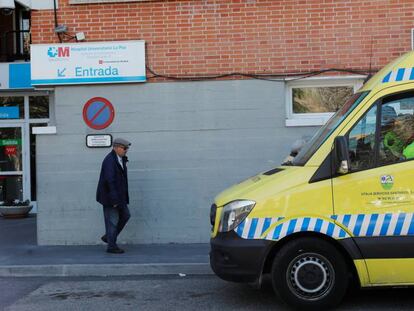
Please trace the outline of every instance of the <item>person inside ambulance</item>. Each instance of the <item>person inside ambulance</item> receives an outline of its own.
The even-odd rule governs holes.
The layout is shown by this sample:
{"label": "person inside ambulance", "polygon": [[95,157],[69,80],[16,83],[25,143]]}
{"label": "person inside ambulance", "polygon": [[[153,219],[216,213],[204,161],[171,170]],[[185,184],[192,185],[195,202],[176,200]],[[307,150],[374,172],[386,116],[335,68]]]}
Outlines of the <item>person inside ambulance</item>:
{"label": "person inside ambulance", "polygon": [[385,105],[382,108],[381,133],[383,148],[379,149],[385,154],[380,155],[383,159],[387,159],[387,162],[391,163],[414,158],[414,115],[409,113],[397,115],[393,106]]}
{"label": "person inside ambulance", "polygon": [[403,151],[403,155],[404,155],[406,159],[413,159],[414,157],[414,142],[413,142],[407,146]]}
{"label": "person inside ambulance", "polygon": [[395,131],[399,137],[400,137],[404,144],[402,151],[402,156],[403,154],[404,159],[414,159],[414,114],[406,114],[397,118],[395,127]]}

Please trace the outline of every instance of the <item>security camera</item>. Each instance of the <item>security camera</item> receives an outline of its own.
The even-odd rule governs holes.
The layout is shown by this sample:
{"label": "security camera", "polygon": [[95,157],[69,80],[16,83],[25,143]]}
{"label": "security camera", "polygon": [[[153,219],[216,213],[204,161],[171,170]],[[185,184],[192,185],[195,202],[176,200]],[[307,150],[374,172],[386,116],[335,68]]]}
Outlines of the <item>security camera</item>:
{"label": "security camera", "polygon": [[11,15],[15,9],[15,5],[14,0],[0,0],[0,10],[1,14],[6,15]]}

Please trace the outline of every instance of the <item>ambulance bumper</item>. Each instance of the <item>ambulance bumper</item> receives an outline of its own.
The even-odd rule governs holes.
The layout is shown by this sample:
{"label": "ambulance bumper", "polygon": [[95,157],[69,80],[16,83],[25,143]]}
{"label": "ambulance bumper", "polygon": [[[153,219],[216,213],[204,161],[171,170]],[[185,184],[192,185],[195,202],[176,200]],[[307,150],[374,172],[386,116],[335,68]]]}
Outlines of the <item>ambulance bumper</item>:
{"label": "ambulance bumper", "polygon": [[210,241],[211,248],[210,255],[210,265],[215,274],[224,280],[236,282],[254,282],[259,279],[262,269],[263,263],[271,242],[264,240],[258,240],[242,239],[233,231],[230,232],[220,233]]}

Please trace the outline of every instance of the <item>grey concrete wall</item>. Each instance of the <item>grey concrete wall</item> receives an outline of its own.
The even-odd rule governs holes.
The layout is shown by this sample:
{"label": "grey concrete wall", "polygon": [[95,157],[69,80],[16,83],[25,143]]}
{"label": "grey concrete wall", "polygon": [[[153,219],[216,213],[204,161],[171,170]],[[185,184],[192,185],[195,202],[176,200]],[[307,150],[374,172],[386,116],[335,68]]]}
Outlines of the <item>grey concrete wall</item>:
{"label": "grey concrete wall", "polygon": [[[37,135],[38,229],[38,244],[92,244],[100,242],[99,238],[104,232],[103,217],[101,207],[94,199],[101,162],[110,149],[88,149],[85,145],[85,135],[93,133],[106,133],[127,138],[133,143],[129,152],[130,206],[132,217],[120,239],[120,243],[162,243],[175,242],[184,243],[207,242],[210,234],[209,209],[214,197],[223,189],[250,176],[278,165],[289,152],[292,141],[314,132],[316,128],[285,128],[285,104],[284,83],[245,80],[240,81],[191,82],[181,83],[152,83],[129,85],[119,85],[59,87],[55,90],[56,101],[55,105],[57,135]],[[82,118],[83,105],[93,96],[101,96],[110,100],[115,107],[116,115],[113,124],[105,130],[97,131],[88,128]]]}

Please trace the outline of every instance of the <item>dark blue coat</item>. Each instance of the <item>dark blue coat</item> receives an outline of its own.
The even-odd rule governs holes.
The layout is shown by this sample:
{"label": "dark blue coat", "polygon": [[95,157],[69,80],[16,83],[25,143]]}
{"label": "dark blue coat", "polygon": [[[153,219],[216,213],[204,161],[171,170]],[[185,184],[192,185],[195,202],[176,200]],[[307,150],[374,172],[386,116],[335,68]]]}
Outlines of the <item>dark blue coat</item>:
{"label": "dark blue coat", "polygon": [[97,189],[96,200],[103,205],[122,205],[129,204],[128,184],[126,163],[127,161],[127,157],[123,157],[124,170],[119,163],[116,153],[113,149],[105,158],[102,163],[100,177]]}

